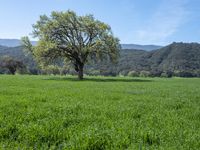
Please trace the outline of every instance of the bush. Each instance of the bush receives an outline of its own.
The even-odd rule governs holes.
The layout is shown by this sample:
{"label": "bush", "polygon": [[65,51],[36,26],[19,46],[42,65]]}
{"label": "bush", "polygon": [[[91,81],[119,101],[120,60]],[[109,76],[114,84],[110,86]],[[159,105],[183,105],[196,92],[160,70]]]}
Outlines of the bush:
{"label": "bush", "polygon": [[173,76],[173,73],[169,71],[161,73],[161,77],[169,78]]}
{"label": "bush", "polygon": [[99,70],[89,69],[90,70],[86,70],[85,73],[88,75],[96,76],[100,75],[100,71]]}
{"label": "bush", "polygon": [[196,70],[194,73],[195,77],[200,77],[200,70]]}
{"label": "bush", "polygon": [[60,74],[60,68],[58,66],[50,65],[46,67],[47,68],[42,69],[44,75],[45,74],[52,75],[50,74],[56,75]]}
{"label": "bush", "polygon": [[140,73],[140,77],[149,77],[150,76],[150,72],[148,71],[141,71]]}
{"label": "bush", "polygon": [[39,73],[39,69],[35,68],[30,68],[28,69],[29,73],[29,74],[34,75],[38,75]]}
{"label": "bush", "polygon": [[128,74],[129,77],[138,77],[139,75],[139,73],[135,71],[130,71]]}
{"label": "bush", "polygon": [[16,74],[28,74],[27,68],[23,67],[25,68],[20,68],[16,70]]}
{"label": "bush", "polygon": [[128,71],[126,70],[121,71],[119,72],[119,76],[127,76],[128,75]]}
{"label": "bush", "polygon": [[151,70],[150,75],[152,77],[160,77],[162,73],[162,71],[158,70]]}
{"label": "bush", "polygon": [[195,77],[195,74],[190,71],[175,71],[174,75],[178,77]]}

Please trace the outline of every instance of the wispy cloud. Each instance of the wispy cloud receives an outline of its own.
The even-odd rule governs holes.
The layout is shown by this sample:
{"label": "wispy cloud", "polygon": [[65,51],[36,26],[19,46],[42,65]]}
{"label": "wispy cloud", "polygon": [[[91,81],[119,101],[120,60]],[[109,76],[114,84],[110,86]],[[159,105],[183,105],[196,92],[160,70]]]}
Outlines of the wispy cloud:
{"label": "wispy cloud", "polygon": [[188,13],[189,12],[185,9],[185,5],[187,2],[187,0],[163,0],[153,15],[147,20],[146,25],[140,28],[135,33],[135,37],[134,39],[139,43],[144,43],[148,44],[150,43],[165,44],[166,40],[176,32],[179,28],[186,20]]}

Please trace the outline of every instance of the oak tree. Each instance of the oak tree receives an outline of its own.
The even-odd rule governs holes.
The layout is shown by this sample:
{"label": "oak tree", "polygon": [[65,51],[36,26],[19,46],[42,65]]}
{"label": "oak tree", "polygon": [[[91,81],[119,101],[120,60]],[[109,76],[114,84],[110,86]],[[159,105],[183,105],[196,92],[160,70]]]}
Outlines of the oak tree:
{"label": "oak tree", "polygon": [[22,38],[22,41],[25,48],[31,52],[32,52],[36,59],[44,64],[51,62],[55,60],[60,60],[69,61],[73,64],[74,68],[78,74],[79,79],[83,79],[83,73],[84,65],[90,60],[99,60],[108,59],[113,62],[115,62],[119,55],[120,46],[118,38],[114,37],[110,26],[100,21],[95,19],[92,15],[78,16],[75,12],[71,11],[65,12],[52,12],[49,17],[45,15],[41,16],[38,22],[33,25],[33,36],[39,40],[36,46],[31,45],[31,43],[27,37]]}

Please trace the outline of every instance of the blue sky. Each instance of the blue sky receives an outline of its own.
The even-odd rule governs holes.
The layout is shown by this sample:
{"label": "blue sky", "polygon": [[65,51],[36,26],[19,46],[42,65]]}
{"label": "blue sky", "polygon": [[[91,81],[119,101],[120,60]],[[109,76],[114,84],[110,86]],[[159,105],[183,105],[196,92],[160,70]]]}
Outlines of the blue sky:
{"label": "blue sky", "polygon": [[0,38],[19,38],[32,32],[32,26],[38,19],[40,15],[45,14],[49,15],[51,11],[57,11],[74,10],[78,15],[93,14],[98,19],[109,24],[112,28],[114,35],[121,39],[121,43],[151,44],[166,45],[175,41],[178,42],[200,42],[200,0],[33,0],[0,0]]}

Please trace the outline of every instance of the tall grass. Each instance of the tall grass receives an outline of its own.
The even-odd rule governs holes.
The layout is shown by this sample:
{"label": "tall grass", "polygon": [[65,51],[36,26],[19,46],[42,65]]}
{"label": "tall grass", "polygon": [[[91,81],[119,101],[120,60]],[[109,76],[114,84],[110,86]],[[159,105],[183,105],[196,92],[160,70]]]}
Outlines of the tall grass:
{"label": "tall grass", "polygon": [[83,81],[79,81],[72,77],[32,76],[6,76],[0,76],[0,149],[92,149],[131,149],[194,149],[200,149],[200,79],[190,79],[174,78],[170,79],[150,78],[120,78],[88,77]]}

